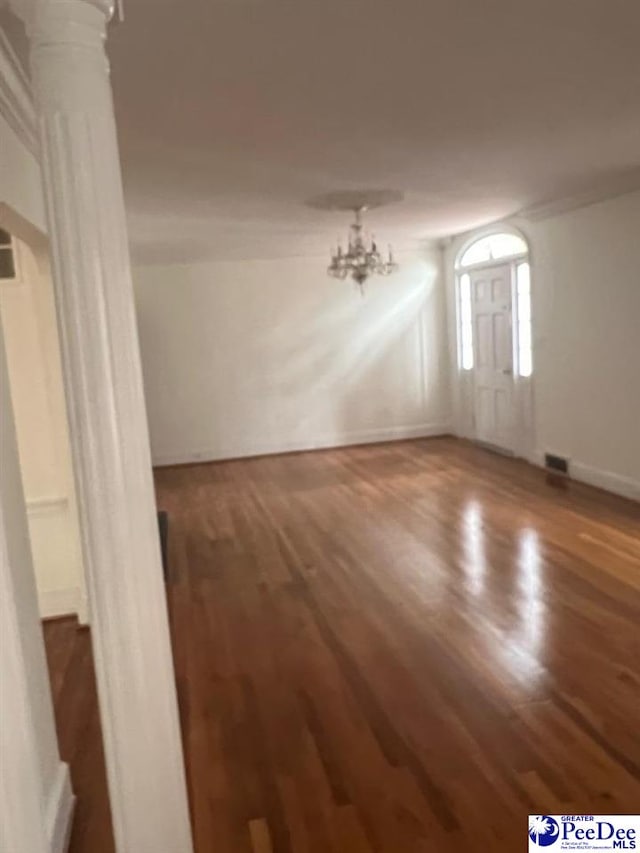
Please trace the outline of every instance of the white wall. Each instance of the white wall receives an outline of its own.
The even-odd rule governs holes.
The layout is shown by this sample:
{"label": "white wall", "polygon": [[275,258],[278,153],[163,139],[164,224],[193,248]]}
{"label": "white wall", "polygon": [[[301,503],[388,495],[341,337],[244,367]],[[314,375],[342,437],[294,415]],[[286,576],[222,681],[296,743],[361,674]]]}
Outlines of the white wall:
{"label": "white wall", "polygon": [[[640,192],[635,193],[536,221],[512,221],[528,238],[531,251],[534,366],[535,442],[532,459],[539,462],[546,451],[569,457],[574,477],[640,499]],[[464,235],[453,241],[446,251],[449,285],[449,322],[452,339],[451,353],[455,353],[455,319],[453,266],[458,249],[470,235]],[[461,394],[454,360],[454,411],[458,428],[467,421],[468,401]]]}
{"label": "white wall", "polygon": [[447,432],[450,420],[444,289],[439,271],[440,251],[428,250],[422,255],[404,259],[400,272],[388,279],[370,281],[362,298],[352,284],[327,278],[325,259],[299,259],[136,268],[134,272],[144,376],[154,462],[158,464],[203,459],[214,459]]}
{"label": "white wall", "polygon": [[15,239],[16,280],[0,282],[0,320],[3,326],[24,490],[26,497],[33,558],[36,574],[41,616],[53,616],[78,612],[82,619],[86,619],[86,598],[82,565],[80,537],[68,441],[52,284],[39,268],[34,255],[22,241]]}

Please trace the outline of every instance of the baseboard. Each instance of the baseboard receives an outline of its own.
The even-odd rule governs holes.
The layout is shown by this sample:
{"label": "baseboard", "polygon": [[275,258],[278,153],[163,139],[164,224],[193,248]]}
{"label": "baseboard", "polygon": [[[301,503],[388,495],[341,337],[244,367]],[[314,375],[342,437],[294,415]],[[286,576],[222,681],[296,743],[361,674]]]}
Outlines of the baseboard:
{"label": "baseboard", "polygon": [[[623,476],[570,459],[569,464],[569,479],[599,488],[614,494],[636,501],[640,501],[640,483],[632,478]],[[529,462],[540,467],[545,468],[545,451],[537,450],[527,457]]]}
{"label": "baseboard", "polygon": [[68,765],[60,762],[55,780],[50,793],[46,814],[49,849],[50,853],[66,853],[69,845],[75,801],[75,797],[72,790]]}
{"label": "baseboard", "polygon": [[640,482],[636,481],[631,478],[598,469],[576,462],[570,462],[570,474],[571,478],[633,500],[640,501]]}
{"label": "baseboard", "polygon": [[254,443],[247,445],[222,448],[206,448],[194,450],[158,452],[153,454],[153,465],[157,467],[202,462],[218,461],[266,455],[272,455],[311,450],[336,448],[364,444],[447,435],[451,433],[450,424],[421,424],[423,425],[379,428],[349,432],[340,436],[335,434],[322,436],[311,439],[304,439],[275,443]]}
{"label": "baseboard", "polygon": [[81,616],[81,596],[79,588],[64,588],[61,589],[38,591],[38,597],[40,616],[42,618],[50,618],[72,614]]}

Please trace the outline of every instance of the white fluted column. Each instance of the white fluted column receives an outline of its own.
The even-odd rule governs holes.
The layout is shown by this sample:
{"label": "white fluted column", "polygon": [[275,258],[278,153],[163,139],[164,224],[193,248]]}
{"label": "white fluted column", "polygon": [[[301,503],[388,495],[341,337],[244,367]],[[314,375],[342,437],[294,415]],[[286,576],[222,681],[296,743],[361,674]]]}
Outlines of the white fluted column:
{"label": "white fluted column", "polygon": [[118,853],[188,853],[192,848],[154,496],[114,114],[104,44],[106,24],[112,13],[112,0],[34,0],[26,20],[31,49],[31,69],[38,118],[57,311],[63,349],[63,367],[89,592],[93,643],[113,822]]}

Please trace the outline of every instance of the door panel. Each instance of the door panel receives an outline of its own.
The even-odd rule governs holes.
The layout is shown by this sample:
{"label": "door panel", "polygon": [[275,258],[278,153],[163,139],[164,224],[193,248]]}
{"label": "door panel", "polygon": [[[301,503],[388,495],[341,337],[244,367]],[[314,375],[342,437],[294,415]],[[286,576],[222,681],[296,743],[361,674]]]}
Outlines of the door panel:
{"label": "door panel", "polygon": [[493,315],[493,333],[494,363],[495,367],[501,371],[510,370],[513,359],[510,318],[503,313]]}
{"label": "door panel", "polygon": [[491,327],[492,317],[488,314],[484,314],[476,313],[475,320],[475,338],[477,342],[477,347],[475,355],[475,362],[478,368],[489,368],[493,361],[493,355],[492,351],[493,343],[493,337]]}
{"label": "door panel", "polygon": [[510,303],[511,297],[511,285],[510,280],[507,280],[503,276],[496,278],[492,276],[492,299],[494,302],[501,301]]}
{"label": "door panel", "polygon": [[475,397],[474,402],[476,429],[476,436],[480,441],[511,451],[514,445],[513,386],[513,356],[511,286],[511,265],[505,264],[470,273],[472,297],[474,353],[475,367]]}

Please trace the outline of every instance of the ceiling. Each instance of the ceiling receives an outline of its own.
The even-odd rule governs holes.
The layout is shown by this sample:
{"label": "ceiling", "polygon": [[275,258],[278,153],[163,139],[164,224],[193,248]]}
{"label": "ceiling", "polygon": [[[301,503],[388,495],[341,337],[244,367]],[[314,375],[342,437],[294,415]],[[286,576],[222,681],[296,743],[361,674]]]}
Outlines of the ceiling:
{"label": "ceiling", "polygon": [[403,191],[405,201],[370,214],[379,236],[404,246],[462,231],[547,201],[615,187],[640,186],[640,2],[634,0],[290,0],[126,0],[126,22],[112,26],[108,42],[134,256],[142,262],[222,258],[261,258],[322,253],[347,228],[349,215],[308,208],[305,202],[322,193],[371,187]]}

